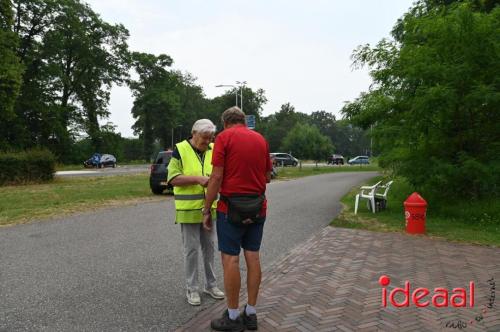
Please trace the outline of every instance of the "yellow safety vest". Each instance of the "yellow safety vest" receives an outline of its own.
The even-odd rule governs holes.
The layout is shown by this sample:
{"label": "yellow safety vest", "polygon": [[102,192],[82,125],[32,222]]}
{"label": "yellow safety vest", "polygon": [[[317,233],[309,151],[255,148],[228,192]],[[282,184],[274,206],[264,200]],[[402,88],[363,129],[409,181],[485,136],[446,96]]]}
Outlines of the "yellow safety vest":
{"label": "yellow safety vest", "polygon": [[[183,175],[188,176],[210,176],[212,172],[212,163],[211,165],[213,147],[213,143],[210,144],[208,149],[201,158],[194,150],[190,143],[186,140],[185,140],[175,145],[181,157],[183,171]],[[174,186],[174,194],[176,211],[188,211],[203,209],[206,192],[206,188],[197,184],[196,185],[182,186]],[[214,201],[212,208],[216,208],[218,202]]]}

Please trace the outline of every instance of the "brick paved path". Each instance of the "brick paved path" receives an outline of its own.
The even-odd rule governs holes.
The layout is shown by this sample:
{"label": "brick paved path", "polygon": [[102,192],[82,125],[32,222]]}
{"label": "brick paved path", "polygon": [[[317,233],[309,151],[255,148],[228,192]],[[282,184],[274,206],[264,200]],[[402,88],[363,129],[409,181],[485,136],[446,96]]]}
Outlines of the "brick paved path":
{"label": "brick paved path", "polygon": [[[396,233],[381,233],[328,227],[294,250],[286,257],[265,271],[258,305],[259,331],[459,331],[459,328],[446,328],[447,322],[458,323],[458,319],[469,325],[460,331],[500,331],[500,248],[455,244],[444,241]],[[410,280],[412,289],[425,286],[432,291],[435,287],[443,287],[451,290],[457,287],[467,288],[471,280],[475,282],[475,308],[437,308],[433,307],[417,308],[412,304],[407,308],[381,307],[381,287],[378,282],[380,275],[387,275],[392,279],[388,291],[396,287],[403,287],[405,280]],[[209,324],[211,318],[219,316],[225,308],[225,302],[221,301],[201,313],[177,331],[210,331]],[[493,309],[486,309],[492,289],[487,281],[493,277],[496,284],[496,302]],[[247,303],[244,296],[240,305]]]}

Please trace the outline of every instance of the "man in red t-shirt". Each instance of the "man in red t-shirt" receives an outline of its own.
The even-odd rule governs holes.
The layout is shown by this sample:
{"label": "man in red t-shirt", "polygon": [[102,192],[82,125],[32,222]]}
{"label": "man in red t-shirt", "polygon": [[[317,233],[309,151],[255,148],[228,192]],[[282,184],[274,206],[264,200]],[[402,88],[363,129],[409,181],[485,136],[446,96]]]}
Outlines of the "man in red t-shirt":
{"label": "man in red t-shirt", "polygon": [[[263,195],[266,189],[266,183],[270,183],[272,167],[267,142],[260,134],[247,128],[245,124],[245,114],[237,107],[231,107],[221,115],[225,130],[216,137],[212,160],[213,168],[208,186],[203,213],[203,224],[206,229],[212,229],[210,207],[220,191],[221,196],[217,208],[217,233],[219,250],[221,254],[224,273],[224,282],[228,308],[221,318],[212,320],[211,326],[214,330],[223,331],[241,331],[245,329],[256,330],[257,326],[256,304],[261,280],[261,272],[259,252],[262,239],[264,223],[266,215],[267,203]],[[255,197],[259,203],[255,215],[251,218],[244,217],[237,222],[232,213],[228,213],[228,200],[238,197]],[[247,269],[247,280],[248,302],[240,316],[239,310],[239,295],[241,284],[239,264],[240,248],[243,248]]]}

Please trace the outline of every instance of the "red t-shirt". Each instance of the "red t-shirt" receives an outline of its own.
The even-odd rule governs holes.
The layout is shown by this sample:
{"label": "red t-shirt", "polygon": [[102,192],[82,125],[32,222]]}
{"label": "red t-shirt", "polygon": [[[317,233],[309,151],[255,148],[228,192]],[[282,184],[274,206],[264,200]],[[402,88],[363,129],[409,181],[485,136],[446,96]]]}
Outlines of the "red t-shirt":
{"label": "red t-shirt", "polygon": [[[224,173],[220,193],[225,196],[229,196],[233,194],[238,194],[265,193],[267,180],[266,173],[272,171],[272,165],[270,159],[268,143],[261,134],[249,129],[244,125],[236,125],[227,129],[217,135],[212,158],[212,165],[216,167],[224,167]],[[219,200],[217,210],[222,212],[227,213],[227,205],[221,200]],[[261,215],[265,216],[267,204],[265,201]]]}

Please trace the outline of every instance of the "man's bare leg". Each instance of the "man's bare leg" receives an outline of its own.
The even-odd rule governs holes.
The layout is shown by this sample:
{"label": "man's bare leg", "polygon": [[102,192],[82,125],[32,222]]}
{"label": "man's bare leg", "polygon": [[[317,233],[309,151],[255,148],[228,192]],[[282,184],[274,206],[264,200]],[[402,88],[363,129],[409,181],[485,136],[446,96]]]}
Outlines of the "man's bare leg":
{"label": "man's bare leg", "polygon": [[261,271],[260,258],[259,251],[253,251],[245,250],[244,253],[245,258],[247,267],[247,282],[248,300],[248,304],[252,306],[256,305],[262,276]]}
{"label": "man's bare leg", "polygon": [[239,305],[239,294],[241,286],[241,281],[239,265],[239,256],[234,256],[223,253],[221,253],[222,262],[223,266],[224,278],[224,286],[226,294],[228,309],[238,309]]}

